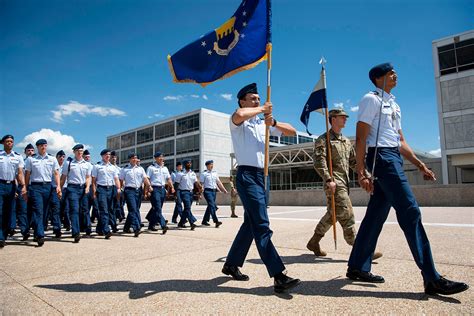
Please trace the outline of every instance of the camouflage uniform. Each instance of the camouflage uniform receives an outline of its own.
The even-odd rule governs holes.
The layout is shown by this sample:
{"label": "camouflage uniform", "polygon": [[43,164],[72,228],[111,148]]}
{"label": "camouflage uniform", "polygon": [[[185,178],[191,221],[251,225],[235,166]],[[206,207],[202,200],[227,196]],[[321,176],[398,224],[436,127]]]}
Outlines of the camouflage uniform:
{"label": "camouflage uniform", "polygon": [[235,209],[238,195],[237,191],[235,188],[233,177],[231,177],[230,182],[230,189],[231,201],[230,205],[231,209],[231,217],[238,217],[235,213]]}
{"label": "camouflage uniform", "polygon": [[[330,137],[333,173],[333,178],[336,185],[335,200],[336,218],[342,227],[344,232],[344,238],[349,245],[353,245],[356,232],[354,215],[352,205],[349,196],[349,168],[356,170],[356,164],[355,151],[349,139],[341,134],[336,134],[331,128],[329,132]],[[326,132],[315,141],[313,158],[315,171],[320,175],[325,183],[331,180],[327,160]],[[326,189],[327,203],[327,211],[318,224],[315,229],[315,233],[320,239],[332,227],[331,191]]]}

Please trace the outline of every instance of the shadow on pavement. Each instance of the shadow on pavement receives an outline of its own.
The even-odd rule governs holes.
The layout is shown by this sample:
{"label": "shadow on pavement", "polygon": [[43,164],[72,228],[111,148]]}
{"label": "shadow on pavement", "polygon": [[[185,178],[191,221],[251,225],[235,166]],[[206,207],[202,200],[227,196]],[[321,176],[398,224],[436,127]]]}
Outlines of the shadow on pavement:
{"label": "shadow on pavement", "polygon": [[[240,283],[228,277],[218,277],[210,280],[167,280],[144,283],[136,283],[129,281],[116,281],[102,282],[91,284],[78,283],[66,284],[56,284],[36,285],[36,287],[61,291],[66,292],[129,292],[129,299],[139,299],[164,292],[176,292],[201,293],[205,294],[212,293],[223,293],[244,294],[262,296],[269,296],[276,295],[273,291],[273,286],[261,287],[257,287],[248,289],[223,285],[230,280],[234,286]],[[284,299],[292,299],[294,295],[304,295],[334,297],[371,297],[387,299],[397,299],[422,300],[436,299],[449,303],[460,304],[461,302],[455,298],[439,296],[428,296],[423,293],[389,292],[380,292],[376,291],[378,285],[356,282],[343,278],[337,278],[326,281],[304,281],[297,287],[286,294],[277,294],[278,297]],[[351,284],[372,289],[370,290],[352,290],[344,289],[345,286]]]}
{"label": "shadow on pavement", "polygon": [[[288,265],[293,264],[309,263],[314,264],[314,263],[318,264],[335,263],[347,263],[347,260],[343,260],[333,259],[329,257],[318,257],[312,254],[301,254],[294,256],[280,256],[284,264]],[[263,264],[262,259],[249,259],[245,261],[253,264]],[[227,257],[221,257],[213,262],[220,262],[225,263]]]}

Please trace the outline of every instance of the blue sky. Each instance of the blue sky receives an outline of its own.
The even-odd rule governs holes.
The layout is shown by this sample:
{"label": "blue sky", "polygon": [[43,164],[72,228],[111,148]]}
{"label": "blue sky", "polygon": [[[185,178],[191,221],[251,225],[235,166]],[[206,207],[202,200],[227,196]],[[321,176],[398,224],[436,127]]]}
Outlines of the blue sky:
{"label": "blue sky", "polygon": [[[232,114],[236,106],[235,94],[245,83],[256,82],[260,85],[261,97],[265,99],[266,63],[203,88],[195,84],[176,84],[172,82],[166,57],[200,36],[219,26],[231,16],[239,4],[240,0],[162,1],[138,0],[24,1],[0,0],[0,134],[12,133],[18,145],[36,139],[41,135],[51,140],[51,154],[57,148],[79,142],[90,145],[95,158],[105,145],[106,136],[202,107]],[[428,151],[440,148],[431,42],[434,40],[472,29],[474,5],[470,0],[394,1],[277,1],[272,2],[273,44],[272,96],[275,118],[292,123],[298,130],[305,130],[298,117],[320,74],[319,58],[323,55],[327,60],[328,101],[331,107],[342,105],[351,115],[345,130],[345,135],[354,135],[356,112],[352,112],[365,92],[373,89],[367,74],[372,65],[391,60],[399,75],[399,85],[393,92],[402,109],[404,134],[413,148]],[[324,131],[323,115],[311,114],[310,131],[318,135]]]}

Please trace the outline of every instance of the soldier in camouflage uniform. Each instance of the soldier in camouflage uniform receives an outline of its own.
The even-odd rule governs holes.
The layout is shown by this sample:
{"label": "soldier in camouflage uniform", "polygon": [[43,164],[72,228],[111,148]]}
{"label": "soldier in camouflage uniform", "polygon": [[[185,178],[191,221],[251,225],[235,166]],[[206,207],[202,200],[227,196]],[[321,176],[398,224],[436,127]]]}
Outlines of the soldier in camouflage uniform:
{"label": "soldier in camouflage uniform", "polygon": [[231,201],[230,205],[231,209],[231,216],[232,218],[236,218],[239,217],[235,214],[235,210],[237,201],[238,193],[235,187],[234,181],[234,177],[232,176],[230,176],[230,187]]}
{"label": "soldier in camouflage uniform", "polygon": [[[327,144],[326,133],[321,135],[314,144],[314,153],[313,158],[315,170],[321,177],[326,184],[325,189],[327,200],[327,211],[315,228],[314,235],[307,244],[307,248],[312,251],[317,256],[325,256],[328,254],[320,248],[319,242],[332,225],[331,195],[335,194],[335,200],[336,220],[342,225],[344,238],[349,245],[354,245],[356,232],[355,227],[355,220],[351,201],[349,197],[349,168],[356,170],[356,164],[355,151],[349,139],[342,134],[342,129],[345,125],[348,115],[341,109],[334,109],[329,112],[329,118],[331,125],[329,132],[330,136],[333,177],[331,178],[327,161]],[[374,259],[380,257],[381,253],[374,253]]]}

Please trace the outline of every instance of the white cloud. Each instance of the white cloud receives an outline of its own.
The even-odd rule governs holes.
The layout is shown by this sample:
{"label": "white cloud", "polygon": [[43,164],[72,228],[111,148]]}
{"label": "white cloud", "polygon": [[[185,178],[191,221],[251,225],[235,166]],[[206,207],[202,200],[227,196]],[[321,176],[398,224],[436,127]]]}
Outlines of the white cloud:
{"label": "white cloud", "polygon": [[[72,155],[72,147],[78,143],[73,137],[69,135],[63,134],[59,131],[55,131],[48,129],[43,128],[24,137],[24,139],[19,143],[16,146],[22,153],[25,146],[30,143],[35,146],[36,141],[42,138],[46,139],[48,143],[47,151],[54,156],[59,150],[64,150],[67,155]],[[91,149],[92,146],[84,144],[85,148]]]}
{"label": "white cloud", "polygon": [[208,100],[208,99],[207,95],[203,94],[205,95],[202,95],[202,97],[204,100]]}
{"label": "white cloud", "polygon": [[173,95],[168,95],[163,98],[163,100],[168,101],[180,101],[184,98],[183,97],[182,95],[171,96]]}
{"label": "white cloud", "polygon": [[193,97],[191,98],[198,98],[201,96],[193,94],[189,96]]}
{"label": "white cloud", "polygon": [[352,106],[351,108],[350,106],[350,111],[353,112],[357,112],[359,108],[359,106]]}
{"label": "white cloud", "polygon": [[69,104],[62,104],[57,106],[57,110],[50,111],[53,115],[51,120],[58,123],[63,123],[64,116],[70,116],[74,114],[78,114],[83,117],[87,115],[96,115],[104,117],[107,116],[126,116],[126,113],[118,109],[109,107],[95,106],[94,105],[82,104],[76,101],[69,101]]}
{"label": "white cloud", "polygon": [[158,113],[154,113],[156,114],[150,115],[148,117],[149,119],[156,118],[164,118],[165,116],[165,115]]}
{"label": "white cloud", "polygon": [[440,148],[433,150],[429,151],[429,153],[437,157],[441,157],[441,149]]}
{"label": "white cloud", "polygon": [[232,94],[224,93],[219,95],[224,99],[228,101],[231,101],[232,99]]}
{"label": "white cloud", "polygon": [[338,103],[335,103],[333,104],[335,108],[338,108],[343,109],[344,107],[344,103],[342,102]]}

